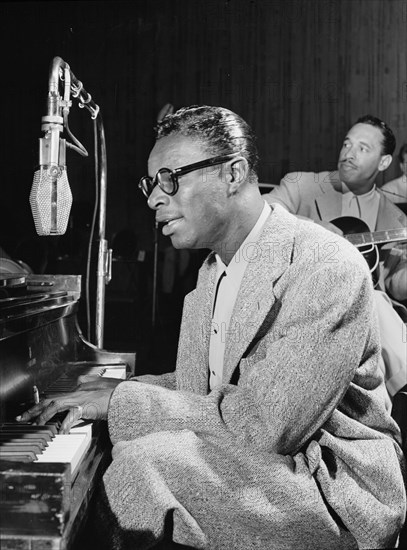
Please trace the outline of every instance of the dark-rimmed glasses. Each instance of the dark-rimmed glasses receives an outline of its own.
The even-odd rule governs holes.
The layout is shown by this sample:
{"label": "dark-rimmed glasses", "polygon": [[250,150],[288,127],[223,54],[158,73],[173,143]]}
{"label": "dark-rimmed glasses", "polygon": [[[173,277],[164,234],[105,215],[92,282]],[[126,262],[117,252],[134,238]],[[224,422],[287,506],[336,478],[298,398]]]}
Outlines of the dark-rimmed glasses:
{"label": "dark-rimmed glasses", "polygon": [[158,185],[162,191],[168,195],[172,196],[177,193],[179,186],[178,178],[193,171],[204,168],[221,164],[236,157],[239,153],[233,153],[225,155],[218,156],[178,168],[172,170],[168,168],[161,168],[153,178],[149,176],[145,176],[140,179],[138,186],[146,197],[149,198],[155,186]]}

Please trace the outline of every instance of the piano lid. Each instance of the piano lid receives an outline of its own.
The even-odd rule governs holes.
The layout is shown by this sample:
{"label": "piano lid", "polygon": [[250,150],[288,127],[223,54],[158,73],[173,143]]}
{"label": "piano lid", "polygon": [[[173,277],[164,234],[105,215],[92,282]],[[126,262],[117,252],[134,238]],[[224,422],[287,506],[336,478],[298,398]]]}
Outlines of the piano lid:
{"label": "piano lid", "polygon": [[33,275],[7,274],[1,273],[0,278],[0,341],[19,333],[24,332],[56,320],[72,313],[72,308],[80,297],[81,276],[75,275]]}

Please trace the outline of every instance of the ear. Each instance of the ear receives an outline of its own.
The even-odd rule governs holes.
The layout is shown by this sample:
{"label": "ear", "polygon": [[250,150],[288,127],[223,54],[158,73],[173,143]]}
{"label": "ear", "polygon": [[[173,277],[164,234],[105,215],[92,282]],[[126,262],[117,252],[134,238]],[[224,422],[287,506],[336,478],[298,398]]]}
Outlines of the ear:
{"label": "ear", "polygon": [[387,155],[383,155],[381,158],[378,168],[379,171],[383,171],[387,169],[390,165],[392,161],[392,156],[388,154]]}
{"label": "ear", "polygon": [[238,191],[242,184],[246,182],[249,172],[249,166],[247,161],[244,157],[240,157],[230,162],[226,169],[226,182],[227,180],[229,194],[234,194]]}

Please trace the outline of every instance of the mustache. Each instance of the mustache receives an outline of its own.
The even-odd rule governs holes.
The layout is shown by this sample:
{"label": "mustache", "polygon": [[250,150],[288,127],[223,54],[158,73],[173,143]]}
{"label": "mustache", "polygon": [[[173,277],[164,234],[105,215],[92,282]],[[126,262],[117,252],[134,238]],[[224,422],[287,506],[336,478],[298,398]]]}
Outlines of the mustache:
{"label": "mustache", "polygon": [[339,161],[339,164],[347,164],[355,168],[357,168],[356,163],[355,165],[352,161],[345,159]]}

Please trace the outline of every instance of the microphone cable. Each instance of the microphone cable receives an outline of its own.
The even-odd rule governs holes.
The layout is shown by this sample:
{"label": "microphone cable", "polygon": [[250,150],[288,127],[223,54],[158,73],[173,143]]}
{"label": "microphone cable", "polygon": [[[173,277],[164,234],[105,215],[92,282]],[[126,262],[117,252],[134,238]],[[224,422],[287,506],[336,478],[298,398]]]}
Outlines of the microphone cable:
{"label": "microphone cable", "polygon": [[74,143],[69,143],[71,142],[66,141],[66,146],[75,151],[81,155],[85,157],[89,157],[87,150],[73,134],[70,129],[68,121],[68,113],[64,110],[63,118],[64,122],[64,128],[66,132],[71,139]]}

